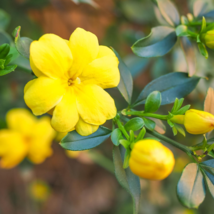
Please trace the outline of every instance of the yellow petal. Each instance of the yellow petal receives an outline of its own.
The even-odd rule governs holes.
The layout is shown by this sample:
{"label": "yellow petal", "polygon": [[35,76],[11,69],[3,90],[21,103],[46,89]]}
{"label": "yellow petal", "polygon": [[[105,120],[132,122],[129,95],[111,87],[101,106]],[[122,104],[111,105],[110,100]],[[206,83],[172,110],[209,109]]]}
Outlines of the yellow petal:
{"label": "yellow petal", "polygon": [[116,87],[119,83],[120,79],[120,75],[118,67],[119,62],[116,56],[105,56],[100,58],[99,58],[90,63],[83,71],[80,77],[80,78],[84,85],[85,84],[94,84],[98,85],[103,88],[111,88]]}
{"label": "yellow petal", "polygon": [[32,132],[32,129],[36,122],[36,118],[26,109],[21,109],[21,108],[19,109],[13,109],[8,112],[6,116],[6,120],[7,122],[8,128],[16,131],[26,135]]}
{"label": "yellow petal", "polygon": [[58,103],[54,110],[53,115],[51,122],[52,127],[57,131],[60,132],[68,132],[74,128],[77,123],[79,119],[76,102],[76,97],[73,91],[68,91],[63,97],[59,104]]}
{"label": "yellow petal", "polygon": [[99,48],[99,50],[97,58],[101,58],[107,56],[109,56],[116,57],[115,53],[109,48],[106,46],[104,46],[100,45]]}
{"label": "yellow petal", "polygon": [[100,87],[96,85],[85,85],[80,84],[79,86],[74,89],[76,89],[75,94],[76,92],[77,101],[77,105],[78,111],[82,119],[87,123],[95,125],[100,125],[104,123],[108,119],[112,119],[116,114],[116,109],[114,101],[109,94]]}
{"label": "yellow petal", "polygon": [[64,88],[59,80],[54,80],[47,77],[42,76],[32,81],[31,81],[30,85],[26,85],[27,89],[25,89],[25,92],[24,99],[28,107],[32,110],[35,115],[40,115],[45,113],[52,109],[55,106],[60,102],[65,92]]}
{"label": "yellow petal", "polygon": [[44,75],[35,65],[32,59],[32,56],[30,56],[30,65],[33,72],[37,77],[41,76],[45,76]]}
{"label": "yellow petal", "polygon": [[0,154],[1,158],[0,165],[2,168],[6,168],[8,169],[13,167],[17,165],[23,160],[27,153],[28,147],[24,140],[24,139],[20,133],[14,131],[6,130],[1,130],[0,133]]}
{"label": "yellow petal", "polygon": [[52,142],[55,137],[56,133],[53,129],[50,124],[50,118],[46,116],[39,119],[34,127],[29,144],[28,158],[33,162],[38,164],[39,163],[43,162],[44,160],[52,154],[52,150],[51,146]]}
{"label": "yellow petal", "polygon": [[80,28],[77,28],[72,34],[69,41],[69,46],[71,50],[73,57],[73,62],[71,70],[71,76],[78,77],[79,75],[82,71],[85,66],[86,66],[96,58],[98,54],[99,50],[99,46],[97,36],[92,33]]}
{"label": "yellow petal", "polygon": [[83,136],[87,136],[94,133],[95,132],[96,132],[99,127],[99,126],[89,124],[85,122],[80,118],[76,126],[76,128],[75,128],[78,133]]}
{"label": "yellow petal", "polygon": [[[45,75],[49,77],[56,78],[67,76],[68,76],[68,72],[71,67],[73,58],[70,50],[64,39],[63,39],[56,35],[52,34],[44,34],[38,41],[34,41],[31,43],[30,50],[30,56],[32,61],[31,64],[33,67],[32,69],[34,70],[36,75],[40,76],[41,73],[37,71],[39,70]],[[35,64],[36,70],[34,67]]]}

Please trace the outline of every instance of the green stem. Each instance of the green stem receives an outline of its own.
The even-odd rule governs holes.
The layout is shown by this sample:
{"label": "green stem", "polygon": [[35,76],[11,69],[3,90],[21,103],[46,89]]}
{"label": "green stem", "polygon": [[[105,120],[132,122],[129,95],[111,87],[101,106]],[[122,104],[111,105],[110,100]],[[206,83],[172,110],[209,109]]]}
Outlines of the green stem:
{"label": "green stem", "polygon": [[90,150],[88,153],[90,158],[97,164],[101,166],[107,170],[108,171],[112,173],[114,173],[114,168],[113,164],[111,160],[107,158],[103,155],[100,153],[99,152]]}
{"label": "green stem", "polygon": [[126,138],[128,140],[129,140],[129,136],[124,127],[119,119],[115,118],[114,121],[117,123],[118,127]]}
{"label": "green stem", "polygon": [[177,142],[165,136],[158,133],[159,132],[152,131],[147,129],[147,133],[148,133],[168,143],[178,148],[189,155],[190,153],[192,157],[193,153],[188,147]]}
{"label": "green stem", "polygon": [[151,113],[146,113],[143,111],[126,111],[122,113],[125,113],[125,115],[131,115],[143,117],[150,117],[159,119],[163,120],[167,120],[168,119],[168,115],[162,115]]}

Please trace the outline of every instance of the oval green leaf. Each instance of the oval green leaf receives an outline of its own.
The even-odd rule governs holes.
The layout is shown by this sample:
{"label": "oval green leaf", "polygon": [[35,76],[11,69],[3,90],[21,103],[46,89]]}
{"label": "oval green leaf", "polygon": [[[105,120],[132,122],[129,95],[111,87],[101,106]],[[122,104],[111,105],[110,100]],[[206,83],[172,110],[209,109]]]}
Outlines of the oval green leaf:
{"label": "oval green leaf", "polygon": [[164,26],[160,26],[158,27],[152,28],[151,32],[148,36],[141,39],[136,42],[132,47],[132,51],[138,56],[148,58],[153,57],[157,57],[162,56],[166,54],[172,49],[175,44],[177,40],[177,37],[174,29],[169,27]]}
{"label": "oval green leaf", "polygon": [[177,194],[179,199],[181,203],[189,208],[198,208],[198,207],[203,201],[205,197],[206,192],[205,188],[205,184],[203,176],[197,164],[195,163],[190,163],[185,167],[183,171],[180,179],[177,186]]}
{"label": "oval green leaf", "polygon": [[162,15],[169,24],[174,27],[175,26],[179,25],[180,23],[180,16],[178,12],[178,11],[175,6],[171,1],[167,0],[158,0],[157,3],[158,6]]}
{"label": "oval green leaf", "polygon": [[152,120],[147,118],[143,118],[146,128],[152,131],[153,130],[155,129],[156,123]]}
{"label": "oval green leaf", "polygon": [[63,138],[60,144],[63,148],[67,150],[78,151],[86,150],[91,149],[99,145],[103,142],[109,137],[110,137],[112,131],[109,129],[101,126],[96,132],[88,136],[83,136],[79,135],[76,131],[71,131],[73,132],[68,133],[68,135]]}
{"label": "oval green leaf", "polygon": [[145,104],[145,112],[156,112],[159,108],[161,104],[161,93],[158,91],[154,91],[150,93],[147,98]]}
{"label": "oval green leaf", "polygon": [[118,88],[120,92],[126,101],[127,101],[130,105],[133,91],[133,79],[131,73],[129,69],[123,61],[117,52],[112,47],[112,49],[116,55],[119,61],[120,80],[118,87]]}
{"label": "oval green leaf", "polygon": [[120,144],[119,141],[121,138],[122,140],[122,134],[119,128],[116,129],[115,128],[111,134],[111,139],[114,145],[117,146]]}
{"label": "oval green leaf", "polygon": [[20,28],[20,26],[18,27],[14,30],[13,34],[15,38],[15,44],[18,51],[21,55],[29,59],[30,55],[30,44],[31,44],[33,40],[27,37],[20,37],[21,26]]}
{"label": "oval green leaf", "polygon": [[139,117],[134,117],[136,118],[133,118],[126,123],[124,127],[126,130],[127,131],[134,130],[132,131],[137,131],[143,127],[144,125],[144,121],[143,119]]}
{"label": "oval green leaf", "polygon": [[196,76],[194,76],[190,78],[187,73],[177,72],[172,72],[174,73],[167,74],[160,77],[154,80],[147,85],[140,94],[136,101],[134,102],[133,106],[137,106],[145,103],[147,97],[150,93],[154,91],[158,91],[161,92],[162,100],[161,105],[164,105],[169,104],[174,102],[175,98],[175,97],[180,98],[184,97],[190,93],[196,86],[201,78]]}

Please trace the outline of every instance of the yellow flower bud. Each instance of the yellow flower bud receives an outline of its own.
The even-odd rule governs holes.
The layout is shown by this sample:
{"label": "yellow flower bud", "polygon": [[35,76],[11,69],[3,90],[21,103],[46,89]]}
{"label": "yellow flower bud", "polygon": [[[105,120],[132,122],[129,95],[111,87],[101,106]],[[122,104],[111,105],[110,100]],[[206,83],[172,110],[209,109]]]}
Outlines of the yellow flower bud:
{"label": "yellow flower bud", "polygon": [[165,178],[172,172],[175,162],[174,156],[172,152],[166,147],[159,142],[155,140],[149,139],[145,139],[147,140],[141,140],[136,143],[133,148],[129,162],[130,168],[132,172],[142,178],[144,178],[154,180],[161,180]]}
{"label": "yellow flower bud", "polygon": [[210,114],[210,113],[193,109],[186,111],[184,121],[184,125],[186,129],[186,131],[190,133],[191,134],[204,134],[213,130],[214,128],[214,115]]}
{"label": "yellow flower bud", "polygon": [[205,32],[207,33],[202,34],[201,39],[205,44],[205,45],[211,49],[214,49],[214,30],[210,30],[210,31]]}

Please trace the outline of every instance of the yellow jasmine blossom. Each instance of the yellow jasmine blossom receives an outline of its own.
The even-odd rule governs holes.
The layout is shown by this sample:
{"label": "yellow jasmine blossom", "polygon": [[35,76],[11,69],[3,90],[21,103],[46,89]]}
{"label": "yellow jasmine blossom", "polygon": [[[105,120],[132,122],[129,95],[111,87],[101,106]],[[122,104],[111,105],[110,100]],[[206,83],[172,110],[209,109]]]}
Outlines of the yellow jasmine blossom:
{"label": "yellow jasmine blossom", "polygon": [[213,130],[214,128],[214,115],[213,115],[210,113],[204,111],[194,110],[196,109],[193,109],[186,111],[184,118],[184,125],[188,133],[189,132],[191,134],[204,134]]}
{"label": "yellow jasmine blossom", "polygon": [[214,30],[210,30],[210,31],[205,32],[207,33],[202,34],[201,38],[202,40],[205,44],[205,45],[211,49],[214,49]]}
{"label": "yellow jasmine blossom", "polygon": [[134,146],[132,151],[131,152],[131,156],[129,161],[129,165],[132,172],[142,178],[144,178],[154,180],[161,180],[165,178],[172,172],[175,162],[174,156],[172,152],[166,147],[159,142],[155,140],[151,139],[144,139],[146,140],[141,140],[137,142]]}
{"label": "yellow jasmine blossom", "polygon": [[35,180],[37,181],[33,181],[30,186],[29,192],[32,198],[37,201],[42,202],[46,201],[48,198],[50,194],[50,189],[48,185],[48,184],[43,181],[39,180]]}
{"label": "yellow jasmine blossom", "polygon": [[31,81],[25,86],[24,98],[26,103],[35,115],[41,115],[47,113],[53,114],[51,122],[52,127],[59,132],[68,132],[75,129],[78,133],[85,136],[91,134],[97,130],[100,124],[104,124],[106,120],[112,119],[116,114],[116,109],[114,101],[108,93],[103,89],[115,87],[119,84],[120,78],[118,67],[119,62],[113,51],[107,47],[103,46],[99,46],[98,40],[95,35],[80,28],[77,28],[70,37],[69,41],[65,40],[54,34],[45,34],[37,41],[32,42],[30,48],[30,63],[33,71],[38,78]]}
{"label": "yellow jasmine blossom", "polygon": [[38,164],[44,161],[48,157],[52,154],[51,144],[53,139],[55,136],[55,132],[50,125],[50,118],[46,116],[38,119],[31,114],[28,110],[24,109],[13,109],[8,112],[6,116],[7,126],[8,124],[8,129],[4,129],[0,130],[0,158],[1,156],[0,166],[3,168],[11,168],[15,166],[21,162],[26,156],[34,163]]}

